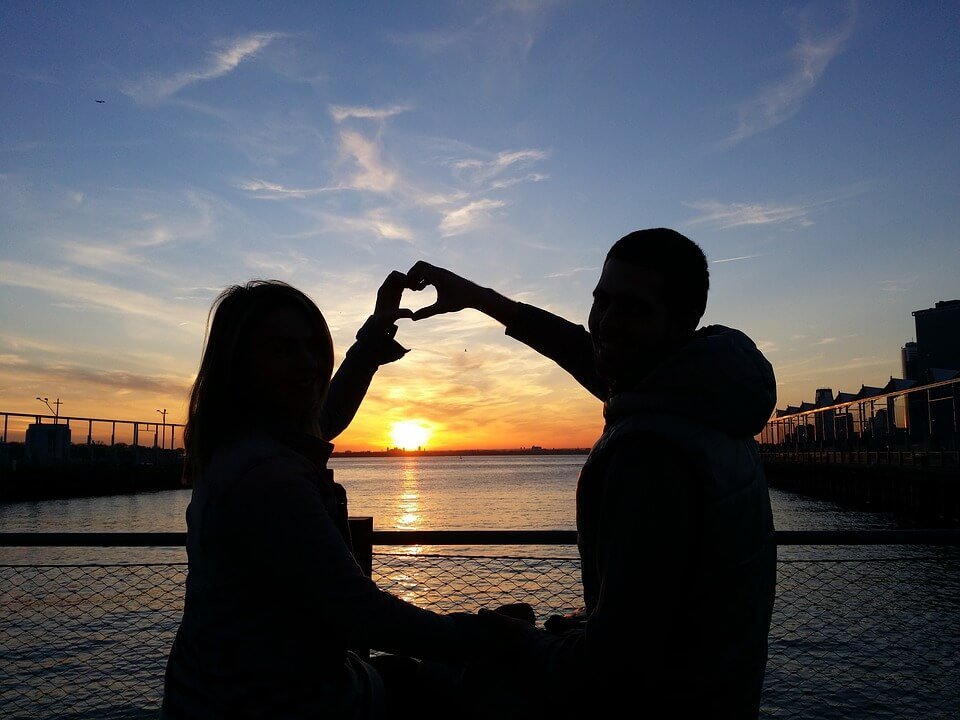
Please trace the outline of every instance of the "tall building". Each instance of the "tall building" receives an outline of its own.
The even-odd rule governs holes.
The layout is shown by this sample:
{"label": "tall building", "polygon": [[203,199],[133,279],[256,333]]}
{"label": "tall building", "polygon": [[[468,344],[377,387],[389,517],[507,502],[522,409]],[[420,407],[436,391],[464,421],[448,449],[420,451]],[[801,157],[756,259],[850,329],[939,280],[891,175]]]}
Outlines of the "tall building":
{"label": "tall building", "polygon": [[914,311],[916,330],[917,361],[918,379],[922,382],[931,382],[934,369],[960,370],[960,300],[937,301],[934,308]]}
{"label": "tall building", "polygon": [[916,342],[911,341],[906,343],[901,349],[902,373],[902,378],[910,380],[919,380],[918,363],[918,351]]}
{"label": "tall building", "polygon": [[834,398],[832,388],[819,388],[816,390],[815,401],[815,405],[818,407],[825,407],[833,404]]}

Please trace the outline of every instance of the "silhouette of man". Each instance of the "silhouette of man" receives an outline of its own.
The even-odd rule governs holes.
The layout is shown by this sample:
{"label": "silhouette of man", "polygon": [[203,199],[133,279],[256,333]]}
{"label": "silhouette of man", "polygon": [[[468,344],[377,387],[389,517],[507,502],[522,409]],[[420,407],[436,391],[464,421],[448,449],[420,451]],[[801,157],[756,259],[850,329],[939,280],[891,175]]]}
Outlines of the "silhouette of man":
{"label": "silhouette of man", "polygon": [[706,306],[709,278],[705,255],[695,243],[673,230],[660,228],[633,232],[616,242],[608,253],[593,298],[588,330],[536,307],[514,301],[441,268],[418,261],[407,275],[410,288],[436,287],[437,302],[414,313],[415,320],[470,307],[505,324],[506,333],[556,362],[604,403],[605,426],[580,473],[577,490],[577,521],[584,608],[571,616],[550,619],[546,631],[502,615],[480,611],[486,628],[476,640],[481,658],[471,671],[480,711],[505,716],[593,717],[617,707],[634,717],[754,718],[758,716],[775,582],[776,558],[771,510],[764,472],[753,436],[761,430],[775,405],[775,379],[770,365],[746,334],[718,325],[697,328]]}

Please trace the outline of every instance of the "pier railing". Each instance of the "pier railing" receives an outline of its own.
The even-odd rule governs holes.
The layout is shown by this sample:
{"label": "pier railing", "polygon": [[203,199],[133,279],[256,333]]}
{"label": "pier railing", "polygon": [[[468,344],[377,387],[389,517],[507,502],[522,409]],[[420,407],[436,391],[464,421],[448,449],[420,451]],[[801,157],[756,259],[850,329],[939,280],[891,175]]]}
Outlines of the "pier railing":
{"label": "pier railing", "polygon": [[775,463],[847,465],[885,466],[920,468],[960,468],[960,451],[905,450],[873,451],[860,451],[763,451],[761,455],[765,463]]}
{"label": "pier railing", "polygon": [[[770,634],[770,651],[761,716],[789,718],[873,717],[948,718],[960,716],[960,606],[957,602],[960,573],[960,530],[935,531],[779,532],[778,596]],[[186,568],[182,533],[0,533],[0,547],[17,547],[20,561],[0,564],[0,656],[5,667],[0,712],[4,718],[154,718],[162,689],[163,666],[181,616]],[[362,560],[381,587],[412,602],[441,611],[474,610],[516,600],[531,603],[541,621],[550,613],[569,611],[580,604],[579,568],[571,532],[376,532],[366,518],[353,526]],[[62,555],[64,548],[101,548],[95,554],[135,548],[133,562],[115,557],[103,563],[43,561],[44,547]],[[144,563],[141,557],[165,549],[180,558]],[[559,557],[531,557],[523,549],[532,544],[540,555],[552,546]]]}
{"label": "pier railing", "polygon": [[0,411],[0,423],[2,427],[1,443],[9,443],[15,440],[23,442],[28,425],[59,424],[79,431],[75,440],[89,445],[100,443],[111,447],[121,443],[133,448],[155,448],[171,450],[182,449],[182,440],[184,427],[182,423],[166,422],[165,416],[162,420],[127,420],[119,419]]}

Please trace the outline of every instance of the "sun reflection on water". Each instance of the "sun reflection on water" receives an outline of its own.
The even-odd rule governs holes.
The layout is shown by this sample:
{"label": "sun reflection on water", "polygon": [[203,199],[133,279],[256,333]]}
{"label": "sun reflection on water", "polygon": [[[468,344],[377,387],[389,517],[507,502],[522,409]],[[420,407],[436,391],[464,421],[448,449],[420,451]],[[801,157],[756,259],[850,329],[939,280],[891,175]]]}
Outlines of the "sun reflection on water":
{"label": "sun reflection on water", "polygon": [[[392,527],[398,530],[416,530],[422,528],[422,520],[420,507],[421,497],[419,483],[419,476],[416,460],[411,458],[406,461],[401,470],[400,487],[395,506],[395,513],[392,519]],[[422,546],[409,546],[404,549],[407,554],[418,554],[422,552]]]}

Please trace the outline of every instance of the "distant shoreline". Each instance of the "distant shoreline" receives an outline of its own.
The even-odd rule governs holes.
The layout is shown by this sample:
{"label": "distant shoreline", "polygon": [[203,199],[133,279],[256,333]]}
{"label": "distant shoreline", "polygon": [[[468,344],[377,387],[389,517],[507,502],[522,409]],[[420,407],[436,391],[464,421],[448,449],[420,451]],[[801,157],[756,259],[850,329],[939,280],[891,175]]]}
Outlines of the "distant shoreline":
{"label": "distant shoreline", "polygon": [[369,450],[355,451],[346,450],[342,451],[334,451],[331,456],[336,458],[365,457],[403,457],[460,456],[532,456],[555,455],[588,455],[591,448],[546,448],[534,447],[532,448],[510,449],[481,449],[459,450],[405,450],[396,448],[380,451]]}

